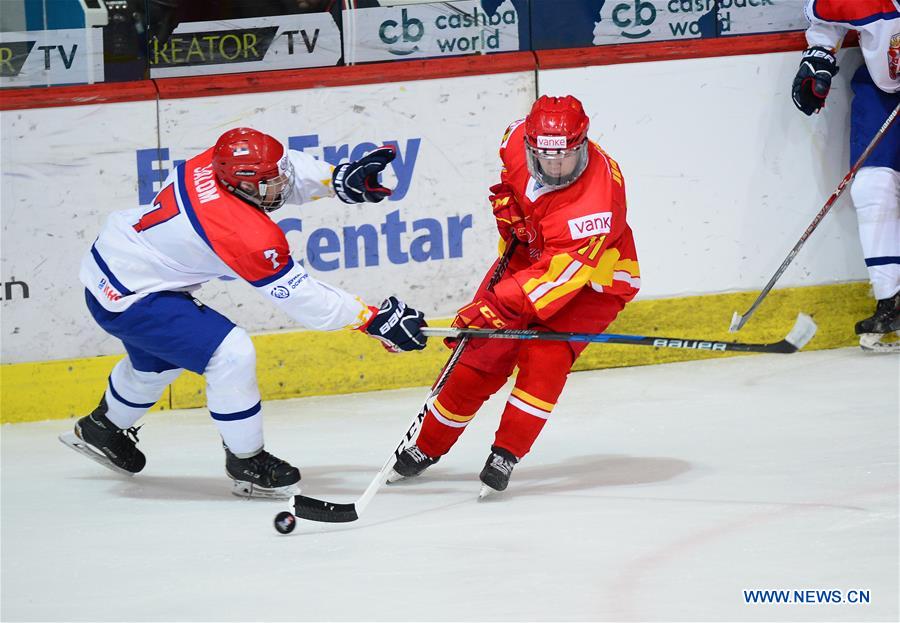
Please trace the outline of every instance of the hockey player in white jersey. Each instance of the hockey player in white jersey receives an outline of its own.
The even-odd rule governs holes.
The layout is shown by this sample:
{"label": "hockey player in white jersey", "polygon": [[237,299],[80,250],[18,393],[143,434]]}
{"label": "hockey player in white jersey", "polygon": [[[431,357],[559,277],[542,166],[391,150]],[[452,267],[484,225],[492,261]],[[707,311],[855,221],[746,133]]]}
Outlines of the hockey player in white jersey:
{"label": "hockey player in white jersey", "polygon": [[266,214],[289,202],[299,204],[334,195],[346,203],[379,202],[392,193],[378,182],[378,175],[396,155],[391,147],[380,147],[357,161],[333,167],[304,153],[285,149],[279,141],[254,129],[238,128],[224,133],[213,147],[174,168],[149,207],[113,212],[82,262],[80,272],[88,310],[103,329],[123,342],[128,355],[114,366],[98,408],[76,422],[74,432],[61,435],[62,442],[116,471],[133,474],[143,470],[146,456],[136,447],[137,422],[185,368],[205,376],[208,408],[225,445],[226,472],[234,481],[234,494],[264,497],[284,497],[299,493],[300,470],[264,450],[262,413],[255,369],[255,350],[247,333],[224,316],[197,301],[188,292],[221,275],[242,278],[299,323],[314,330],[356,329],[381,340],[386,348],[395,352],[424,349],[423,315],[391,296],[378,307],[367,305],[360,298],[313,278],[292,256],[284,233]]}
{"label": "hockey player in white jersey", "polygon": [[[850,161],[855,162],[900,100],[900,0],[806,0],[805,9],[810,25],[805,34],[808,45],[793,83],[792,93],[795,106],[808,115],[821,111],[829,91],[832,77],[837,73],[836,50],[850,30],[857,30],[864,62],[853,75],[851,85],[854,95],[851,108]],[[855,328],[864,349],[888,349],[880,341],[885,334],[900,330],[900,123],[894,123],[857,173],[851,187],[851,195],[856,210],[861,244],[877,304],[874,315],[857,323]]]}

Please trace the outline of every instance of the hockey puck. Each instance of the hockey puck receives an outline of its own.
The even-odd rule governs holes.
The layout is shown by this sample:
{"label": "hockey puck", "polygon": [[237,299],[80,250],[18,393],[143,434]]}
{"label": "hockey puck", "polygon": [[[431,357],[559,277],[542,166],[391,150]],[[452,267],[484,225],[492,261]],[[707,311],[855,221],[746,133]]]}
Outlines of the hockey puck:
{"label": "hockey puck", "polygon": [[275,516],[274,522],[274,526],[277,532],[281,534],[288,534],[292,532],[296,526],[296,517],[290,512],[286,511],[282,511]]}

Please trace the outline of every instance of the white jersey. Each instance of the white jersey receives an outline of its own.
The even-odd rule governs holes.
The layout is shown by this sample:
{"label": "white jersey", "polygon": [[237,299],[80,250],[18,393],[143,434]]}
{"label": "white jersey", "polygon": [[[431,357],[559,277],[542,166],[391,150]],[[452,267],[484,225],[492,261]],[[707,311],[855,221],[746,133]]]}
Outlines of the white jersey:
{"label": "white jersey", "polygon": [[[143,297],[154,292],[195,289],[205,282],[223,276],[240,277],[248,282],[297,321],[312,329],[325,330],[361,326],[373,314],[362,300],[342,290],[319,281],[309,275],[300,263],[293,260],[284,232],[264,213],[225,190],[215,178],[212,168],[212,148],[173,169],[150,207],[118,211],[110,215],[99,236],[83,259],[79,276],[81,282],[106,310],[120,313]],[[294,204],[334,196],[331,186],[332,166],[300,152],[289,150],[288,154],[295,171],[294,187],[290,199]]]}
{"label": "white jersey", "polygon": [[851,2],[844,0],[807,0],[804,13],[811,24],[806,32],[808,46],[820,46],[832,49],[837,48],[849,30],[859,31],[860,47],[868,70],[875,84],[884,92],[893,93],[900,91],[900,0],[855,0]]}

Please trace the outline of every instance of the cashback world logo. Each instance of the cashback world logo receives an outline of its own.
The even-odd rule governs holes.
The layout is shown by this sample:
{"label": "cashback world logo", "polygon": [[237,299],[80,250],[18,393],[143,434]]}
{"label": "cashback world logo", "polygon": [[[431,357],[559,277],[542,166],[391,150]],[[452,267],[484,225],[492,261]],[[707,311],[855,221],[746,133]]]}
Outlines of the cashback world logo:
{"label": "cashback world logo", "polygon": [[386,19],[380,25],[378,31],[379,39],[388,46],[387,51],[394,56],[406,56],[421,51],[429,53],[462,53],[484,51],[497,51],[501,49],[500,35],[503,28],[507,26],[516,27],[517,15],[515,10],[499,11],[490,15],[476,7],[465,11],[447,4],[452,10],[448,13],[431,14],[419,13],[426,21],[410,15],[409,10],[405,8],[401,9],[400,19]]}
{"label": "cashback world logo", "polygon": [[623,29],[620,35],[629,39],[640,39],[650,34],[651,30],[645,27],[649,26],[655,21],[657,14],[657,9],[652,3],[640,0],[634,0],[633,4],[627,3],[622,3],[615,6],[611,15],[613,23],[618,27]]}

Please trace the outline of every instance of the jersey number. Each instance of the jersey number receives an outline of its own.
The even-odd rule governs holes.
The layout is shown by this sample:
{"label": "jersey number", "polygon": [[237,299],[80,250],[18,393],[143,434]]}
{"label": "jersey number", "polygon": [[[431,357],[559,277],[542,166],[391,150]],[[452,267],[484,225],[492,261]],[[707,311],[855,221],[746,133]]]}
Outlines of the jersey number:
{"label": "jersey number", "polygon": [[175,196],[174,184],[170,184],[164,188],[157,194],[153,209],[144,214],[140,219],[133,227],[139,233],[165,222],[173,218],[179,214],[180,210],[177,202]]}

